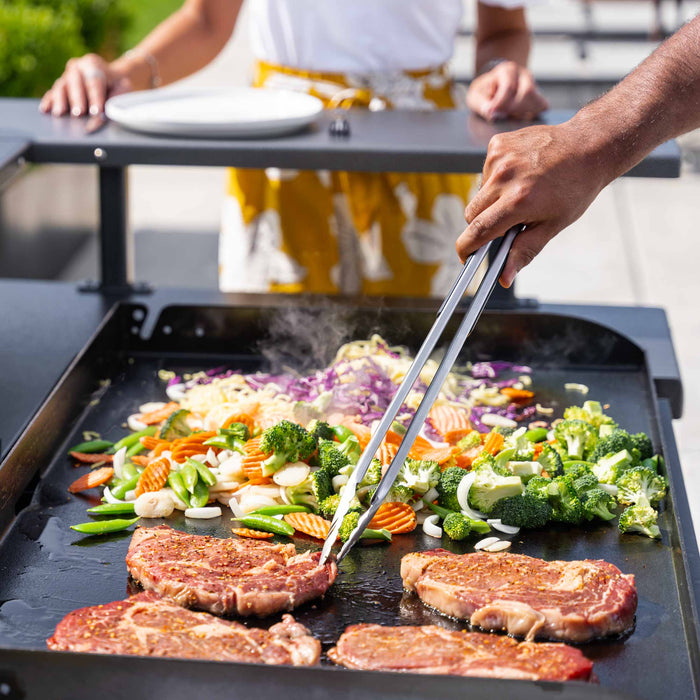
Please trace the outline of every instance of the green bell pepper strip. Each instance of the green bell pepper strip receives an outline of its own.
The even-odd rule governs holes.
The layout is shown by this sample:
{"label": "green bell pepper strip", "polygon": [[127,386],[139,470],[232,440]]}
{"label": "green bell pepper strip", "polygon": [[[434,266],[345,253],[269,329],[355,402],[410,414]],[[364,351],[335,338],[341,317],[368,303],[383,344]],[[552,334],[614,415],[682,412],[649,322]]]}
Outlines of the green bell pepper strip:
{"label": "green bell pepper strip", "polygon": [[129,448],[138,443],[141,437],[148,436],[154,436],[157,430],[157,426],[150,426],[142,430],[131,434],[121,439],[113,445],[113,451],[115,452],[124,447]]}
{"label": "green bell pepper strip", "polygon": [[103,453],[114,446],[112,442],[104,440],[91,440],[89,441],[83,442],[70,448],[69,452],[76,452],[85,454],[98,453]]}
{"label": "green bell pepper strip", "polygon": [[527,431],[524,435],[525,438],[531,442],[536,443],[541,442],[546,439],[548,432],[547,428],[536,428]]}
{"label": "green bell pepper strip", "polygon": [[139,517],[131,519],[117,519],[98,521],[93,521],[70,526],[74,530],[83,534],[92,535],[98,535],[121,531],[126,529],[138,521]]}
{"label": "green bell pepper strip", "polygon": [[87,512],[93,515],[111,515],[130,514],[134,514],[134,502],[129,502],[127,503],[107,503],[88,509]]}
{"label": "green bell pepper strip", "polygon": [[257,515],[262,515],[271,516],[290,513],[305,512],[310,512],[309,508],[302,505],[277,505],[273,506],[264,506],[255,510],[250,514]]}
{"label": "green bell pepper strip", "polygon": [[168,476],[168,483],[170,487],[181,501],[185,503],[186,506],[190,507],[190,494],[184,484],[180,474],[177,472],[171,471]]}
{"label": "green bell pepper strip", "polygon": [[216,476],[201,462],[187,457],[186,463],[191,465],[195,468],[203,482],[208,486],[213,486],[217,480]]}
{"label": "green bell pepper strip", "polygon": [[119,499],[123,499],[127,492],[136,488],[140,475],[139,475],[135,476],[130,479],[123,480],[116,485],[111,491],[113,497]]}
{"label": "green bell pepper strip", "polygon": [[331,427],[332,430],[339,442],[343,442],[349,437],[355,434],[348,428],[344,426],[337,425]]}
{"label": "green bell pepper strip", "polygon": [[290,537],[294,535],[295,529],[288,523],[282,520],[277,519],[268,515],[256,514],[249,514],[244,517],[237,520],[245,527]]}
{"label": "green bell pepper strip", "polygon": [[199,478],[199,473],[195,467],[187,461],[187,462],[179,468],[179,473],[185,486],[190,493],[193,493]]}
{"label": "green bell pepper strip", "polygon": [[190,504],[192,508],[205,507],[209,500],[209,491],[207,486],[200,480],[198,480],[192,492]]}

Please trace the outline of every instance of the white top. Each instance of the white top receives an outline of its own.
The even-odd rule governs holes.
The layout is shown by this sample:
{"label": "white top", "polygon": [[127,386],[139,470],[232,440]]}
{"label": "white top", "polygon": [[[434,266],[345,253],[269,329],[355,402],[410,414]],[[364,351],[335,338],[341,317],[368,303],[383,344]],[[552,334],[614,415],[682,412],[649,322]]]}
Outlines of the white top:
{"label": "white top", "polygon": [[[460,25],[464,0],[250,0],[252,49],[256,58],[275,64],[316,71],[357,73],[434,68],[446,62],[452,56],[454,40]],[[525,6],[531,0],[480,0],[486,4],[510,8]]]}

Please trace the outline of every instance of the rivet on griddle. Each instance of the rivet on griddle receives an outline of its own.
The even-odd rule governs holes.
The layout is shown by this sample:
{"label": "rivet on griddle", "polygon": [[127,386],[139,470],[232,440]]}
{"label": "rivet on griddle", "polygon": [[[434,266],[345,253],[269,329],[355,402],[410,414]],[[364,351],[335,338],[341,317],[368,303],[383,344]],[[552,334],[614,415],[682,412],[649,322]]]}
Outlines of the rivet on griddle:
{"label": "rivet on griddle", "polygon": [[348,120],[343,116],[336,116],[331,122],[329,128],[330,136],[344,138],[350,136],[350,125]]}
{"label": "rivet on griddle", "polygon": [[93,153],[95,158],[100,161],[106,159],[107,155],[107,152],[101,148],[97,147],[99,148],[95,148]]}
{"label": "rivet on griddle", "polygon": [[195,331],[195,335],[200,338],[204,336],[205,334],[204,328],[200,327],[196,327],[194,333]]}
{"label": "rivet on griddle", "polygon": [[5,696],[9,696],[12,691],[12,689],[10,685],[6,683],[2,683],[1,685],[0,683],[0,695]]}
{"label": "rivet on griddle", "polygon": [[164,335],[170,335],[172,332],[172,327],[168,325],[164,326],[163,325],[162,331]]}

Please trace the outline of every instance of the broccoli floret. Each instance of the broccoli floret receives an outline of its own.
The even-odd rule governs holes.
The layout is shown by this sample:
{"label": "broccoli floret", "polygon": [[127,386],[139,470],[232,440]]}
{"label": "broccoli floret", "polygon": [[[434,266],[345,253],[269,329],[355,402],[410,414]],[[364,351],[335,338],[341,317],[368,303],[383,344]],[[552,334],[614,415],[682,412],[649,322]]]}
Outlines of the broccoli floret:
{"label": "broccoli floret", "polygon": [[524,426],[516,430],[505,440],[504,445],[505,449],[510,449],[515,450],[509,459],[516,461],[531,461],[534,457],[534,445],[526,437],[527,430]]}
{"label": "broccoli floret", "polygon": [[621,474],[633,463],[633,459],[630,453],[626,450],[621,450],[619,453],[606,455],[590,468],[601,483],[614,484]]}
{"label": "broccoli floret", "polygon": [[473,470],[483,465],[485,465],[492,469],[498,474],[502,476],[511,476],[512,472],[506,467],[508,459],[515,453],[511,448],[509,450],[500,452],[498,456],[496,457],[485,451],[481,452],[473,461],[471,467]]}
{"label": "broccoli floret", "polygon": [[397,475],[397,484],[409,487],[413,492],[421,496],[437,485],[441,477],[441,471],[438,462],[409,459],[404,462]]}
{"label": "broccoli floret", "polygon": [[533,477],[541,475],[542,465],[536,461],[509,461],[507,465],[510,472],[519,477],[525,482],[529,481]]}
{"label": "broccoli floret", "polygon": [[364,477],[361,482],[361,486],[369,486],[378,484],[380,482],[382,475],[382,465],[379,459],[374,458],[371,462]]}
{"label": "broccoli floret", "polygon": [[487,464],[483,464],[474,470],[475,474],[475,479],[469,491],[469,505],[473,508],[487,514],[491,512],[496,502],[504,498],[521,494],[523,490],[523,485],[520,478],[514,475],[503,476]]}
{"label": "broccoli floret", "polygon": [[593,449],[597,441],[597,433],[589,424],[581,420],[564,420],[557,424],[554,430],[554,434],[559,443],[566,448],[569,458],[581,459]]}
{"label": "broccoli floret", "polygon": [[352,464],[357,464],[362,452],[357,436],[351,435],[336,447],[344,455],[345,455]]}
{"label": "broccoli floret", "polygon": [[501,519],[503,524],[532,529],[543,528],[552,517],[554,511],[548,501],[526,491],[523,495],[510,497],[498,501],[491,513],[492,517]]}
{"label": "broccoli floret", "polygon": [[332,477],[337,476],[341,470],[350,464],[348,457],[337,449],[337,443],[329,441],[323,440],[319,443],[318,452],[316,458],[316,463]]}
{"label": "broccoli floret", "polygon": [[551,479],[542,476],[535,477],[529,480],[525,489],[524,493],[535,497],[541,500],[548,501],[549,497],[548,489]]}
{"label": "broccoli floret", "polygon": [[408,503],[415,497],[412,489],[404,485],[395,483],[392,487],[383,502],[393,502]]}
{"label": "broccoli floret", "polygon": [[517,429],[517,428],[506,426],[497,426],[493,428],[491,432],[497,433],[501,435],[505,438],[510,437]]}
{"label": "broccoli floret", "polygon": [[591,490],[599,488],[599,483],[597,478],[591,471],[585,470],[579,477],[573,478],[574,488],[579,498],[583,499],[585,494]]}
{"label": "broccoli floret", "polygon": [[651,506],[644,504],[630,506],[624,510],[620,516],[618,526],[621,533],[639,533],[651,538],[660,538],[661,534],[657,522],[658,513]]}
{"label": "broccoli floret", "polygon": [[[337,510],[341,498],[340,494],[333,494],[321,502],[320,507],[320,511],[323,516],[329,520],[333,518]],[[354,497],[350,504],[348,512],[355,512],[353,511],[361,512],[363,509],[359,501]]]}
{"label": "broccoli floret", "polygon": [[[357,527],[360,516],[360,512],[354,511],[348,513],[344,518],[339,530],[339,536],[342,542],[346,542]],[[375,530],[366,528],[359,539],[375,539],[384,540],[390,542],[392,538],[391,534],[387,529]]]}
{"label": "broccoli floret", "polygon": [[615,499],[609,493],[598,487],[586,491],[583,497],[583,506],[586,519],[591,520],[597,518],[608,521],[615,517],[616,503]]}
{"label": "broccoli floret", "polygon": [[616,426],[615,422],[611,417],[604,414],[600,402],[596,401],[585,401],[582,407],[574,406],[567,408],[564,412],[564,420],[581,420],[598,429],[603,425],[607,425]]}
{"label": "broccoli floret", "polygon": [[467,472],[463,469],[459,467],[448,467],[441,475],[436,487],[438,494],[438,503],[439,505],[452,511],[459,511],[460,507],[457,497],[457,488]]}
{"label": "broccoli floret", "polygon": [[462,452],[472,449],[481,445],[481,435],[478,431],[474,430],[458,441],[456,447]]}
{"label": "broccoli floret", "polygon": [[310,421],[306,429],[317,441],[322,440],[333,441],[335,438],[335,433],[329,424],[324,421],[313,419],[315,420]]}
{"label": "broccoli floret", "polygon": [[621,504],[638,504],[655,505],[661,501],[665,495],[667,486],[666,478],[657,474],[651,469],[644,467],[634,467],[623,472],[618,478],[616,482],[618,489],[617,499]]}
{"label": "broccoli floret", "polygon": [[610,454],[615,454],[623,450],[630,451],[633,447],[629,433],[621,429],[616,429],[609,435],[600,439],[589,456],[590,461],[597,462],[602,458]]}
{"label": "broccoli floret", "polygon": [[650,437],[642,432],[630,435],[630,440],[632,444],[632,449],[638,451],[640,460],[645,460],[651,458],[653,454],[653,448]]}
{"label": "broccoli floret", "polygon": [[571,476],[574,480],[587,473],[593,473],[592,471],[593,463],[577,460],[563,461],[563,473]]}
{"label": "broccoli floret", "polygon": [[331,476],[323,469],[318,469],[311,474],[309,478],[310,482],[311,490],[316,500],[317,508],[327,497],[334,495]]}
{"label": "broccoli floret", "polygon": [[285,494],[290,504],[295,505],[305,505],[317,511],[319,504],[316,498],[312,486],[312,479],[309,477],[301,484],[291,487],[286,487]]}
{"label": "broccoli floret", "polygon": [[553,520],[570,524],[577,524],[581,522],[584,515],[582,502],[576,494],[573,481],[569,475],[562,475],[554,478],[548,486],[549,502],[553,509]]}
{"label": "broccoli floret", "polygon": [[563,473],[563,465],[562,460],[558,452],[549,444],[544,444],[541,452],[536,461],[540,463],[542,467],[548,474],[551,477],[559,475]]}
{"label": "broccoli floret", "polygon": [[444,517],[442,525],[444,533],[451,539],[459,541],[464,539],[473,533],[478,534],[484,534],[490,531],[490,526],[484,521],[472,519],[465,515],[459,512],[449,512]]}
{"label": "broccoli floret", "polygon": [[264,453],[272,453],[262,464],[263,475],[270,475],[289,462],[294,462],[308,460],[317,449],[317,443],[313,436],[301,426],[288,420],[282,420],[281,422],[265,430],[262,435],[260,450]]}

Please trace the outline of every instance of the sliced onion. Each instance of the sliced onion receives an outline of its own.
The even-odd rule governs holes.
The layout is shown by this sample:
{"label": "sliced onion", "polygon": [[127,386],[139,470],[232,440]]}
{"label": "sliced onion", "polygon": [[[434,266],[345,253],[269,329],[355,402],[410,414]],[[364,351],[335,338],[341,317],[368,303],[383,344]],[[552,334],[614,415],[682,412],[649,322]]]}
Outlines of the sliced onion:
{"label": "sliced onion", "polygon": [[203,463],[207,460],[207,455],[203,453],[199,453],[195,455],[190,458],[194,460]]}
{"label": "sliced onion", "polygon": [[186,397],[185,385],[181,383],[171,385],[166,388],[166,396],[173,401],[179,401]]}
{"label": "sliced onion", "polygon": [[139,406],[139,412],[143,414],[148,413],[159,410],[165,407],[166,404],[163,402],[148,402]]}
{"label": "sliced onion", "polygon": [[241,518],[245,516],[244,512],[241,508],[236,497],[232,496],[228,502],[228,505],[231,510],[236,518]]}
{"label": "sliced onion", "polygon": [[170,495],[164,491],[159,491],[155,492],[146,492],[141,494],[136,500],[134,504],[134,510],[135,514],[143,518],[166,518],[170,516],[175,508],[174,502]]}
{"label": "sliced onion", "polygon": [[348,481],[348,477],[341,474],[339,474],[332,478],[332,485],[335,492],[338,493],[342,488]]}
{"label": "sliced onion", "polygon": [[236,489],[240,486],[240,482],[222,480],[218,480],[214,485],[209,487],[209,493],[219,493],[227,491],[232,491]]}
{"label": "sliced onion", "polygon": [[247,495],[242,496],[239,502],[240,509],[245,514],[253,511],[265,506],[273,506],[278,504],[273,498],[257,495]]}
{"label": "sliced onion", "polygon": [[458,486],[456,496],[461,509],[464,514],[473,519],[483,520],[487,518],[486,514],[471,508],[468,503],[468,497],[469,491],[475,479],[476,475],[474,472],[469,472],[463,477]]}
{"label": "sliced onion", "polygon": [[547,441],[549,442],[555,439],[554,432],[553,430],[549,430],[547,434]]}
{"label": "sliced onion", "polygon": [[616,497],[618,494],[618,487],[613,484],[599,483],[598,486],[612,496]]}
{"label": "sliced onion", "polygon": [[185,512],[185,517],[193,519],[208,519],[220,517],[222,513],[220,506],[208,506],[210,507],[188,508]]}
{"label": "sliced onion", "polygon": [[589,393],[589,388],[587,385],[580,383],[565,383],[564,388],[568,391],[575,391],[585,395]]}
{"label": "sliced onion", "polygon": [[437,499],[439,495],[438,490],[434,487],[426,492],[422,498],[423,501],[427,503],[431,503]]}
{"label": "sliced onion", "polygon": [[427,517],[423,523],[422,527],[425,534],[431,537],[437,538],[441,538],[443,534],[442,528],[438,524],[440,517],[436,514]]}
{"label": "sliced onion", "polygon": [[117,503],[123,503],[127,501],[118,499],[112,495],[110,488],[107,486],[105,486],[103,492],[104,500],[108,503],[116,504]]}
{"label": "sliced onion", "polygon": [[129,502],[137,500],[136,499],[136,497],[135,490],[130,490],[125,493],[125,501]]}
{"label": "sliced onion", "polygon": [[512,526],[502,523],[500,519],[487,519],[487,523],[494,529],[509,535],[514,535],[519,533],[521,527]]}
{"label": "sliced onion", "polygon": [[419,499],[419,500],[411,504],[412,507],[415,512],[422,510],[425,505],[424,501],[423,501]]}
{"label": "sliced onion", "polygon": [[131,414],[127,419],[127,425],[129,429],[135,432],[145,430],[148,426],[142,422],[141,418],[141,414]]}
{"label": "sliced onion", "polygon": [[125,461],[126,457],[126,453],[128,448],[125,446],[118,450],[114,455],[112,463],[112,466],[114,470],[114,473],[117,478],[121,479],[123,475],[123,468]]}
{"label": "sliced onion", "polygon": [[487,547],[482,548],[486,551],[492,553],[503,551],[510,548],[512,542],[504,540],[499,540],[499,541]]}
{"label": "sliced onion", "polygon": [[243,455],[239,453],[235,453],[227,459],[219,463],[219,470],[221,474],[229,478],[234,477],[236,478],[245,476],[242,466]]}
{"label": "sliced onion", "polygon": [[554,409],[550,407],[545,407],[538,403],[536,405],[536,411],[538,414],[547,415],[551,415],[554,413]]}
{"label": "sliced onion", "polygon": [[492,427],[499,427],[514,428],[518,426],[517,422],[507,417],[496,414],[492,414],[486,413],[479,419],[483,424]]}
{"label": "sliced onion", "polygon": [[492,536],[483,539],[474,544],[474,549],[479,550],[484,549],[495,544],[501,540],[497,537]]}
{"label": "sliced onion", "polygon": [[171,488],[166,487],[162,489],[161,488],[161,492],[169,494],[174,504],[175,509],[182,511],[186,510],[189,506],[179,498]]}
{"label": "sliced onion", "polygon": [[287,464],[273,474],[273,482],[281,486],[288,487],[298,486],[308,478],[310,471],[309,466],[301,461]]}
{"label": "sliced onion", "polygon": [[208,463],[213,467],[218,467],[220,463],[218,458],[216,454],[212,448],[209,448],[205,458]]}
{"label": "sliced onion", "polygon": [[[224,449],[220,450],[216,457],[219,463],[219,466],[224,462],[231,458],[233,456],[234,452],[230,450]],[[240,454],[239,452],[235,454]]]}

